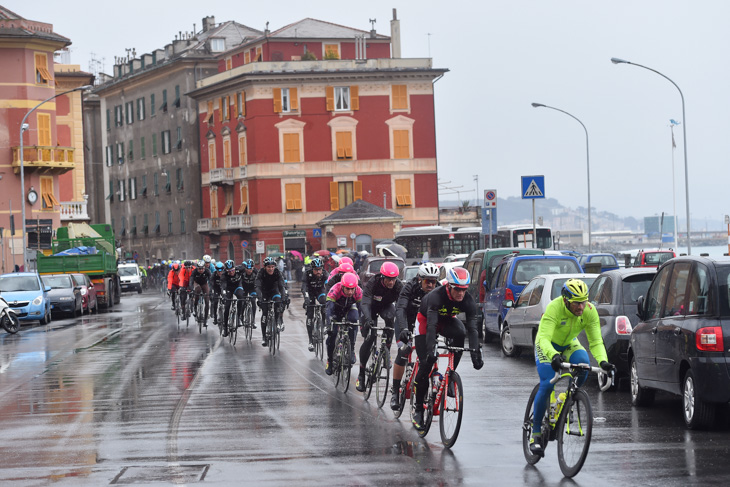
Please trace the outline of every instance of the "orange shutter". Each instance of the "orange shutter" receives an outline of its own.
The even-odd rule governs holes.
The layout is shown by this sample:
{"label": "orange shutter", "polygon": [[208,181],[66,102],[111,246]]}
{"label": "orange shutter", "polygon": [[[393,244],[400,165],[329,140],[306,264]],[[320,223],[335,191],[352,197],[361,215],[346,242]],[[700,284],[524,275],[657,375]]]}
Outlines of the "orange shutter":
{"label": "orange shutter", "polygon": [[244,53],[244,64],[246,64],[250,63],[250,52],[248,51]]}
{"label": "orange shutter", "polygon": [[241,185],[240,193],[241,199],[241,205],[238,212],[239,214],[243,214],[247,212],[246,211],[248,203],[248,195],[247,186],[244,186],[242,182]]}
{"label": "orange shutter", "polygon": [[210,187],[210,202],[211,218],[218,218],[218,196],[217,191],[215,187]]}
{"label": "orange shutter", "polygon": [[298,102],[298,92],[297,88],[291,88],[289,89],[290,97],[290,110],[297,110],[299,109]]}
{"label": "orange shutter", "polygon": [[231,119],[231,98],[230,96],[226,96],[226,119],[229,120]]}
{"label": "orange shutter", "polygon": [[221,97],[219,100],[219,115],[220,121],[224,121],[224,107],[225,101],[224,97]]}
{"label": "orange shutter", "polygon": [[350,95],[351,101],[350,106],[351,110],[359,110],[359,87],[357,86],[351,86],[350,89]]}
{"label": "orange shutter", "polygon": [[339,211],[339,183],[335,181],[330,181],[330,193],[331,211]]}
{"label": "orange shutter", "polygon": [[334,111],[335,107],[334,94],[334,87],[330,86],[326,86],[326,110],[329,111]]}
{"label": "orange shutter", "polygon": [[300,162],[299,139],[299,134],[297,133],[289,134],[283,134],[284,150],[284,158],[283,162]]}
{"label": "orange shutter", "polygon": [[301,199],[301,186],[298,182],[294,184],[285,184],[286,204],[286,209],[289,211],[298,210],[302,210]]}
{"label": "orange shutter", "polygon": [[274,88],[273,91],[273,96],[274,112],[277,113],[281,113],[282,111],[282,105],[281,88]]}
{"label": "orange shutter", "polygon": [[396,199],[398,206],[411,206],[412,202],[410,191],[410,179],[400,179],[395,181],[396,189]]}
{"label": "orange shutter", "polygon": [[359,181],[354,181],[353,184],[354,200],[362,200],[362,181],[357,180]]}
{"label": "orange shutter", "polygon": [[227,59],[226,60],[226,70],[230,70],[232,67],[232,60],[233,59],[229,58]]}
{"label": "orange shutter", "polygon": [[230,168],[231,166],[231,159],[230,140],[224,140],[224,168]]}
{"label": "orange shutter", "polygon": [[210,142],[208,145],[209,165],[209,170],[215,169],[216,167],[216,157],[215,150],[216,150],[214,142]]}
{"label": "orange shutter", "polygon": [[394,156],[395,159],[406,159],[410,158],[409,144],[408,139],[408,130],[393,130]]}
{"label": "orange shutter", "polygon": [[38,145],[47,147],[51,146],[51,118],[50,114],[39,113],[37,114],[38,134]]}
{"label": "orange shutter", "polygon": [[247,164],[246,157],[246,138],[245,136],[243,137],[239,137],[238,141],[239,145],[239,166],[244,166]]}
{"label": "orange shutter", "polygon": [[242,99],[241,112],[239,115],[245,117],[246,113],[246,92],[244,91],[241,92]]}
{"label": "orange shutter", "polygon": [[207,101],[207,117],[208,123],[212,123],[212,116],[214,112],[214,104],[212,100]]}
{"label": "orange shutter", "polygon": [[407,101],[407,90],[406,85],[392,85],[392,109],[407,109],[408,106]]}

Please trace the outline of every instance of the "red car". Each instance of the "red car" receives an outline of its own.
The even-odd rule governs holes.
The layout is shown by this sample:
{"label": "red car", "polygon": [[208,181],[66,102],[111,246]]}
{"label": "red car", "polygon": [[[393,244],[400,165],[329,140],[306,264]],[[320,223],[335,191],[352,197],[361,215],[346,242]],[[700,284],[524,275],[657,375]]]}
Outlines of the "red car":
{"label": "red car", "polygon": [[98,308],[96,292],[93,284],[87,274],[76,273],[71,275],[74,281],[75,285],[81,287],[82,303],[82,312],[92,313],[93,312],[98,312]]}
{"label": "red car", "polygon": [[673,250],[645,250],[641,249],[637,254],[634,260],[632,267],[652,267],[656,268],[660,265],[669,260],[677,256]]}

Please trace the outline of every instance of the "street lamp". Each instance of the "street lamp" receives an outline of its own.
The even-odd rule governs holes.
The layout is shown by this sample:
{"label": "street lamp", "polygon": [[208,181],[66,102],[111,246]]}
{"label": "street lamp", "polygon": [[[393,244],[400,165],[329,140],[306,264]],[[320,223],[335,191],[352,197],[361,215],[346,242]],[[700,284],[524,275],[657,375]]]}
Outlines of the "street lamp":
{"label": "street lamp", "polygon": [[542,107],[552,109],[568,115],[579,123],[583,128],[585,132],[586,138],[587,184],[587,192],[588,206],[587,210],[588,240],[588,252],[592,252],[592,242],[591,219],[591,209],[590,186],[590,173],[589,150],[589,142],[587,129],[583,123],[575,116],[561,109],[538,103],[532,103],[531,105],[536,108]]}
{"label": "street lamp", "polygon": [[25,197],[24,174],[24,152],[23,133],[30,128],[26,121],[30,114],[45,103],[58,97],[72,92],[88,90],[94,87],[90,85],[84,85],[55,95],[42,101],[25,114],[20,125],[20,164],[21,186],[21,206],[22,232],[21,236],[22,240],[23,259],[24,271],[28,271],[28,265],[26,253],[26,224]]}
{"label": "street lamp", "polygon": [[689,194],[688,171],[687,148],[686,126],[685,103],[684,97],[682,91],[676,83],[668,77],[655,69],[639,64],[617,58],[611,58],[611,62],[614,64],[627,64],[637,66],[653,72],[663,77],[675,86],[679,92],[682,103],[682,117],[683,139],[685,170],[686,207],[687,227],[687,254],[691,256],[691,244],[690,233],[691,229],[690,218],[690,205]]}

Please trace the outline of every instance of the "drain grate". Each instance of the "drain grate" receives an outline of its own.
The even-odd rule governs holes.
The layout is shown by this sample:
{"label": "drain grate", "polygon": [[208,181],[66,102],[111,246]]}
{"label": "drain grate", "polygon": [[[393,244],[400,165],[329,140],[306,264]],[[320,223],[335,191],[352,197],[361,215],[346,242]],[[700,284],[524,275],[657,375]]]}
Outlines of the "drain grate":
{"label": "drain grate", "polygon": [[208,463],[203,465],[178,465],[148,466],[130,466],[124,467],[116,477],[112,480],[111,484],[121,485],[128,484],[147,484],[151,482],[166,482],[174,484],[184,484],[202,481],[204,478],[210,466]]}

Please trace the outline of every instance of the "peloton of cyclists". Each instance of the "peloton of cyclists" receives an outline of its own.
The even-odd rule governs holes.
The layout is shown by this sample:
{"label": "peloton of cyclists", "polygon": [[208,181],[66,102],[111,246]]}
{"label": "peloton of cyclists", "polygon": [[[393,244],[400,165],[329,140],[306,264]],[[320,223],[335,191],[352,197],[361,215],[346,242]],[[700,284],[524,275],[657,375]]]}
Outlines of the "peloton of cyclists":
{"label": "peloton of cyclists", "polygon": [[[275,260],[271,257],[266,257],[263,262],[264,268],[258,272],[255,282],[255,289],[258,300],[257,304],[262,310],[261,327],[262,325],[262,346],[268,346],[266,332],[267,326],[274,326],[279,322],[279,318],[283,311],[283,305],[282,300],[286,293],[284,280],[283,276],[277,267]],[[269,306],[268,302],[273,302],[275,307],[275,314],[274,323],[266,323]],[[284,331],[284,326],[282,322],[280,331]]]}
{"label": "peloton of cyclists", "polygon": [[[323,305],[326,303],[325,280],[323,265],[321,258],[316,258],[311,261],[309,270],[304,273],[301,289],[304,300],[303,306],[306,310],[306,325],[308,336],[308,351],[314,351],[314,345],[312,341],[313,321],[315,309],[311,304],[316,300]],[[326,320],[324,306],[321,310],[323,321]]]}
{"label": "peloton of cyclists", "polygon": [[[359,318],[359,308],[363,293],[361,289],[358,285],[358,277],[353,273],[347,273],[342,276],[340,281],[333,286],[327,294],[326,317],[328,336],[326,343],[327,347],[327,360],[325,366],[325,371],[327,375],[332,375],[333,371],[331,362],[338,330],[338,325],[333,325],[332,321],[341,321],[345,320],[352,323],[356,323]],[[349,332],[351,342],[354,348],[355,331],[354,326]],[[351,350],[352,356],[354,360],[354,350]]]}

